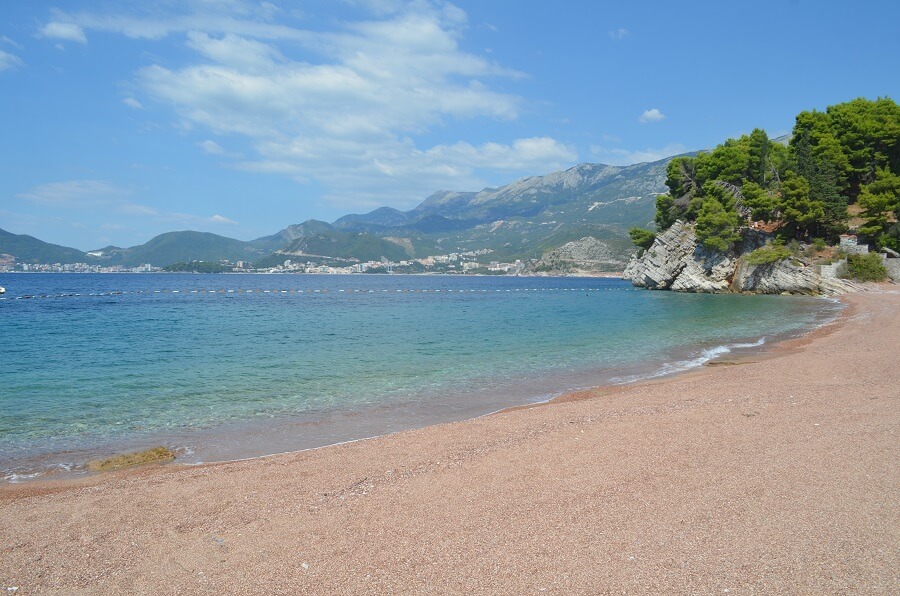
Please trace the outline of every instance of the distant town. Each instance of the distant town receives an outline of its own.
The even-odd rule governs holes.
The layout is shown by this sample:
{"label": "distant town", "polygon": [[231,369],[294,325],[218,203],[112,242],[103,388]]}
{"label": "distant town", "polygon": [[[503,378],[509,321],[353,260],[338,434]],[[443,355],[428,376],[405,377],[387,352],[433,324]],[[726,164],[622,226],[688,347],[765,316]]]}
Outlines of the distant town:
{"label": "distant town", "polygon": [[519,259],[512,262],[486,261],[484,256],[494,252],[490,249],[479,250],[431,256],[415,259],[392,261],[383,258],[377,261],[362,261],[312,255],[291,256],[286,254],[283,263],[269,267],[255,267],[251,262],[240,260],[234,262],[226,260],[211,262],[197,260],[188,262],[176,263],[163,267],[145,264],[136,267],[112,266],[83,263],[62,264],[58,263],[18,263],[7,255],[0,256],[0,273],[33,272],[58,273],[163,273],[168,272],[207,273],[326,274],[362,274],[366,273],[409,274],[424,274],[517,275],[523,273],[528,265]]}

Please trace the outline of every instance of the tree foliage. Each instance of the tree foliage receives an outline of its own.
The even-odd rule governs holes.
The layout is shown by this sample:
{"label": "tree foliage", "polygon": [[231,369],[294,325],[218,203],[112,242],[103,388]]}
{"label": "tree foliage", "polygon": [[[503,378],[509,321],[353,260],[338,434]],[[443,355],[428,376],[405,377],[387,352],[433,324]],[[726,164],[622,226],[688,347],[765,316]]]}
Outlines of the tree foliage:
{"label": "tree foliage", "polygon": [[888,97],[871,100],[860,98],[829,107],[823,112],[814,110],[798,113],[789,144],[771,141],[763,130],[757,129],[737,139],[729,139],[711,151],[671,160],[667,168],[668,193],[657,198],[656,228],[661,232],[678,219],[697,222],[698,235],[709,248],[731,245],[742,226],[759,220],[772,223],[784,240],[820,237],[833,240],[847,229],[848,205],[859,202],[866,222],[858,231],[866,240],[882,246],[900,247],[900,137],[900,106]]}
{"label": "tree foliage", "polygon": [[656,239],[656,234],[652,231],[637,227],[633,227],[629,229],[628,233],[635,245],[645,250],[650,248]]}
{"label": "tree foliage", "polygon": [[877,253],[869,253],[865,254],[857,254],[849,255],[843,276],[848,278],[866,282],[875,282],[884,281],[887,276],[887,271],[880,258]]}
{"label": "tree foliage", "polygon": [[864,225],[860,227],[859,232],[865,238],[876,244],[880,248],[887,247],[900,251],[900,241],[895,234],[891,233],[900,219],[900,176],[885,168],[877,170],[875,178],[871,183],[864,186],[859,195],[859,204],[863,209]]}
{"label": "tree foliage", "polygon": [[782,243],[772,243],[756,249],[749,254],[747,258],[747,263],[751,265],[766,265],[790,258],[792,256],[792,251]]}
{"label": "tree foliage", "polygon": [[696,222],[696,235],[703,245],[712,250],[723,251],[729,250],[741,237],[737,231],[739,220],[737,212],[732,209],[727,209],[715,196],[708,196],[702,203]]}

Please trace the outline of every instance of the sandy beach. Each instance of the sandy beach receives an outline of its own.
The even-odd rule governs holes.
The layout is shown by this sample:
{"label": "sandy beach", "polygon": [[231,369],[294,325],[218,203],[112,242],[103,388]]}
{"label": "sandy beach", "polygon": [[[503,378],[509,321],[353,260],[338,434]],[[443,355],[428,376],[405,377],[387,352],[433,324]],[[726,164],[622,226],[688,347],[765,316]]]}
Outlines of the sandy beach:
{"label": "sandy beach", "polygon": [[673,378],[564,396],[551,403],[322,449],[244,461],[188,467],[170,465],[99,474],[81,480],[0,486],[0,588],[19,593],[164,594],[185,593],[350,594],[419,593],[891,594],[900,592],[900,292],[885,285],[882,290],[845,296],[848,307],[838,323],[744,361],[725,362]]}

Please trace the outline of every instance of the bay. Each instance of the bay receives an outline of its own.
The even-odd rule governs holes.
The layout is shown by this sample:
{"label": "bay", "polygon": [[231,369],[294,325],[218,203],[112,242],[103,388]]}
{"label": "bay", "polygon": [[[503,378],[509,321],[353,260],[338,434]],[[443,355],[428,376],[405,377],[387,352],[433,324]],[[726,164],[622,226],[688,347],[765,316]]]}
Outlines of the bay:
{"label": "bay", "polygon": [[87,459],[112,452],[165,444],[175,449],[185,463],[240,458],[325,445],[419,426],[473,417],[515,405],[538,402],[573,389],[637,380],[687,369],[724,353],[755,349],[806,331],[834,317],[840,306],[833,301],[803,297],[681,294],[640,290],[616,279],[580,278],[360,275],[8,274],[0,276],[7,293],[0,302],[0,477],[12,481],[54,473],[81,473]]}

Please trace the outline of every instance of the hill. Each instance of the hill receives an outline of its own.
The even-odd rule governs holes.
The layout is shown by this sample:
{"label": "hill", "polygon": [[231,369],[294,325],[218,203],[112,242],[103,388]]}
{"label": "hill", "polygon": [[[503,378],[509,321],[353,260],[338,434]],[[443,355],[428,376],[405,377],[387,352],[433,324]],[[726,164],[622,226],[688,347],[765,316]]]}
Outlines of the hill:
{"label": "hill", "polygon": [[28,235],[19,235],[0,229],[0,254],[12,255],[19,263],[54,263],[67,264],[81,262],[89,262],[90,258],[85,252],[76,249],[48,243]]}
{"label": "hill", "polygon": [[210,233],[191,231],[178,231],[161,234],[141,245],[123,249],[112,247],[91,252],[102,252],[101,263],[111,265],[136,266],[147,263],[161,267],[180,262],[202,261],[215,262],[225,259],[232,261],[243,260],[251,261],[259,258],[265,253],[247,242]]}
{"label": "hill", "polygon": [[584,164],[543,176],[527,177],[498,188],[487,188],[479,192],[439,191],[430,196],[414,209],[404,212],[382,208],[366,214],[345,216],[334,222],[335,228],[381,235],[421,234],[432,241],[444,252],[456,252],[488,248],[494,250],[497,259],[538,258],[546,251],[588,236],[600,240],[616,255],[623,257],[632,250],[626,232],[629,227],[646,225],[652,221],[656,194],[665,191],[666,167],[671,158],[621,167],[602,164]]}
{"label": "hill", "polygon": [[632,226],[646,226],[653,221],[656,194],[664,192],[668,159],[622,167],[587,163],[543,176],[526,177],[504,186],[473,192],[437,191],[409,212],[383,207],[364,214],[349,214],[329,223],[315,219],[289,226],[274,234],[247,242],[210,233],[186,231],[164,233],[141,245],[125,248],[110,246],[88,253],[49,244],[28,236],[17,236],[4,231],[0,236],[0,252],[14,255],[21,262],[83,262],[131,267],[149,263],[158,267],[195,261],[246,260],[262,266],[283,262],[287,255],[350,260],[402,260],[432,255],[490,249],[492,259],[538,259],[546,252],[572,242],[592,237],[603,245],[591,244],[610,263],[620,262],[633,250],[626,231]]}
{"label": "hill", "polygon": [[286,246],[296,239],[330,231],[333,229],[331,225],[323,221],[310,219],[303,223],[291,225],[275,234],[255,239],[249,242],[251,246],[265,253],[270,253]]}

